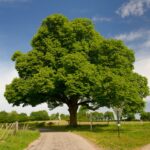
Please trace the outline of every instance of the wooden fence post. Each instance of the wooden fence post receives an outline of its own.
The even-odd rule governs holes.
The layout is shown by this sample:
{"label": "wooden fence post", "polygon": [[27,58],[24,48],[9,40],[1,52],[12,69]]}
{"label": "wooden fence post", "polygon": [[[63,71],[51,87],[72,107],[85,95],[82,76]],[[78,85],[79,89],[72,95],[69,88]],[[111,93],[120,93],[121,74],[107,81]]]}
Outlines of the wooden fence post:
{"label": "wooden fence post", "polygon": [[14,130],[14,134],[15,136],[18,131],[18,121],[16,121],[15,124]]}

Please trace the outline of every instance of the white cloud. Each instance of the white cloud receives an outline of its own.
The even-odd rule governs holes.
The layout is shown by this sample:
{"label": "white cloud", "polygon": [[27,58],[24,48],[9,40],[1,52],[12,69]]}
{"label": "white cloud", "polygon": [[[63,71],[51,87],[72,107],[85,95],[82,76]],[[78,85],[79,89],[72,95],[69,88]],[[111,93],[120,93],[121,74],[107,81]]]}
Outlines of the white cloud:
{"label": "white cloud", "polygon": [[142,37],[143,37],[143,36],[145,33],[145,31],[136,31],[138,32],[133,32],[121,34],[115,36],[115,39],[119,39],[127,42],[129,41],[133,41],[138,39]]}
{"label": "white cloud", "polygon": [[136,16],[141,16],[145,13],[148,8],[150,8],[150,0],[129,0],[128,2],[123,4],[116,12],[117,14],[121,15],[122,18],[124,18],[131,15]]}
{"label": "white cloud", "polygon": [[96,16],[92,17],[92,20],[95,22],[109,22],[113,19],[106,17],[101,17]]}
{"label": "white cloud", "polygon": [[143,46],[147,48],[150,48],[150,39],[147,40],[147,41],[143,43]]}
{"label": "white cloud", "polygon": [[147,77],[148,79],[149,85],[150,87],[150,55],[149,58],[144,59],[140,61],[136,61],[134,65],[135,69],[135,71],[142,75]]}

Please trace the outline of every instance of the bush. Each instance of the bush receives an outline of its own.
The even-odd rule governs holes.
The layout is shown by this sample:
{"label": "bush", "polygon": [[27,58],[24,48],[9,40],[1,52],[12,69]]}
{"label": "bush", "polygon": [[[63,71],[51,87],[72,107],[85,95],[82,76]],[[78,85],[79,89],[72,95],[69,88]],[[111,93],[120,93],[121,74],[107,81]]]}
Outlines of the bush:
{"label": "bush", "polygon": [[4,111],[3,111],[1,112],[0,113],[0,123],[4,123],[8,122],[8,113]]}
{"label": "bush", "polygon": [[25,122],[29,120],[29,116],[28,118],[27,114],[23,113],[19,114],[18,115],[18,121],[21,122]]}
{"label": "bush", "polygon": [[97,112],[93,112],[92,115],[92,120],[95,121],[102,121],[104,118],[104,114],[102,113]]}
{"label": "bush", "polygon": [[108,121],[113,120],[114,120],[114,116],[113,112],[110,112],[108,111],[104,113],[104,119]]}
{"label": "bush", "polygon": [[63,120],[68,121],[69,119],[69,115],[61,114],[60,116],[61,120]]}
{"label": "bush", "polygon": [[130,121],[135,121],[136,119],[135,118],[135,114],[131,113],[127,114],[127,119],[125,120]]}
{"label": "bush", "polygon": [[49,116],[47,112],[48,111],[43,111],[45,110],[41,111],[33,112],[30,114],[30,120],[35,121],[45,120],[49,120]]}
{"label": "bush", "polygon": [[15,111],[10,112],[12,113],[8,113],[8,122],[11,123],[17,121],[19,121],[19,117],[17,112]]}
{"label": "bush", "polygon": [[55,113],[57,114],[51,114],[50,116],[50,120],[58,120],[59,118],[59,113]]}
{"label": "bush", "polygon": [[142,113],[141,114],[141,118],[140,119],[144,121],[150,121],[150,112],[144,112]]}

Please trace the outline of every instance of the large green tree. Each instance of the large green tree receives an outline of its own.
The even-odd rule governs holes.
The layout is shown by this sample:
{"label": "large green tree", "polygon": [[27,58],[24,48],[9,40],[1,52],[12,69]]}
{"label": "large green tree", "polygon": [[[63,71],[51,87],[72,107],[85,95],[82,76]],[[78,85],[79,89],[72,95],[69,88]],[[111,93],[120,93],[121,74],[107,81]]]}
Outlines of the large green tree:
{"label": "large green tree", "polygon": [[27,105],[29,104],[33,106],[47,101],[49,108],[54,108],[63,105],[64,103],[68,105],[70,114],[70,125],[77,125],[77,118],[76,113],[79,105],[87,104],[92,101],[89,94],[92,89],[92,87],[96,82],[98,75],[96,65],[90,62],[90,51],[98,48],[103,39],[98,32],[95,31],[93,23],[88,19],[84,18],[80,19],[80,18],[69,21],[65,16],[59,14],[55,14],[47,17],[42,23],[37,33],[33,38],[31,44],[33,48],[32,50],[25,54],[18,51],[13,55],[12,60],[16,62],[16,68],[19,74],[19,78],[14,79],[12,83],[6,87],[5,97],[7,98],[8,102],[14,105],[21,105],[19,104]]}
{"label": "large green tree", "polygon": [[18,51],[13,55],[12,60],[15,61],[19,77],[14,79],[11,84],[7,85],[6,88],[5,96],[9,103],[16,105],[30,105],[34,106],[41,103],[46,102],[51,109],[64,104],[68,105],[70,116],[70,125],[77,125],[77,110],[80,105],[84,105],[89,108],[96,108],[96,106],[103,106],[116,103],[115,98],[110,100],[110,92],[105,90],[111,90],[111,87],[105,86],[111,82],[108,75],[113,75],[114,81],[116,77],[120,78],[129,74],[133,71],[134,54],[132,50],[128,49],[121,41],[104,39],[99,33],[95,31],[93,23],[89,19],[83,18],[79,18],[71,20],[60,14],[53,14],[55,15],[48,16],[42,23],[37,33],[33,38],[31,44],[33,49],[24,54]]}
{"label": "large green tree", "polygon": [[137,113],[142,111],[145,105],[144,98],[149,95],[149,90],[147,78],[144,77],[134,72],[134,68],[133,64],[135,60],[134,59],[134,55],[133,51],[128,49],[121,41],[117,41],[112,39],[110,40],[104,40],[100,47],[100,51],[95,52],[95,56],[96,60],[94,60],[98,65],[102,73],[101,74],[103,79],[101,82],[101,88],[97,87],[94,91],[93,96],[93,98],[97,100],[100,105],[103,105],[108,107],[122,109],[123,114],[132,113]]}

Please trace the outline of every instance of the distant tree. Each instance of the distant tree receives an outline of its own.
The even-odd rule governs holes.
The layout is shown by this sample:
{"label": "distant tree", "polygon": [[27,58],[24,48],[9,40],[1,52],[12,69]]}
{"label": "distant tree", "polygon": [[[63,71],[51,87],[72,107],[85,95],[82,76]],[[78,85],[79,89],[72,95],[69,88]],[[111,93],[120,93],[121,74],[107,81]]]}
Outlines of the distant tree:
{"label": "distant tree", "polygon": [[104,114],[99,112],[98,117],[100,121],[104,120]]}
{"label": "distant tree", "polygon": [[144,121],[150,121],[150,112],[142,112],[141,115],[140,119]]}
{"label": "distant tree", "polygon": [[18,121],[20,122],[24,122],[29,120],[29,118],[26,113],[20,113],[22,114],[18,114]]}
{"label": "distant tree", "polygon": [[86,106],[80,106],[78,113],[77,117],[78,115],[78,121],[88,121],[88,115],[87,117],[88,110]]}
{"label": "distant tree", "polygon": [[109,120],[110,121],[114,120],[114,116],[113,112],[108,111],[104,113],[104,118],[107,122],[108,121],[109,124]]}
{"label": "distant tree", "polygon": [[0,123],[7,123],[8,121],[8,113],[4,111],[1,111],[0,114]]}
{"label": "distant tree", "polygon": [[37,120],[35,121],[45,120],[49,120],[49,116],[47,112],[48,111],[43,111],[45,110],[41,111],[33,112],[30,114],[30,119],[34,121]]}
{"label": "distant tree", "polygon": [[28,121],[29,118],[28,118],[27,114],[23,113],[19,114],[15,111],[9,112],[11,113],[8,113],[4,111],[3,111],[1,112],[0,113],[0,123],[5,123],[18,121],[21,122]]}
{"label": "distant tree", "polygon": [[126,116],[126,120],[129,121],[133,121],[137,118],[135,118],[135,114],[133,113],[128,113]]}
{"label": "distant tree", "polygon": [[68,121],[69,119],[69,115],[63,114],[60,115],[61,120],[63,120]]}
{"label": "distant tree", "polygon": [[16,111],[11,111],[13,112],[8,113],[8,122],[14,122],[19,121],[18,114]]}
{"label": "distant tree", "polygon": [[92,120],[95,121],[100,121],[104,119],[104,117],[103,113],[95,112],[93,112],[92,115]]}
{"label": "distant tree", "polygon": [[49,120],[58,120],[59,118],[59,113],[54,113],[56,114],[51,114],[49,118],[51,119]]}

